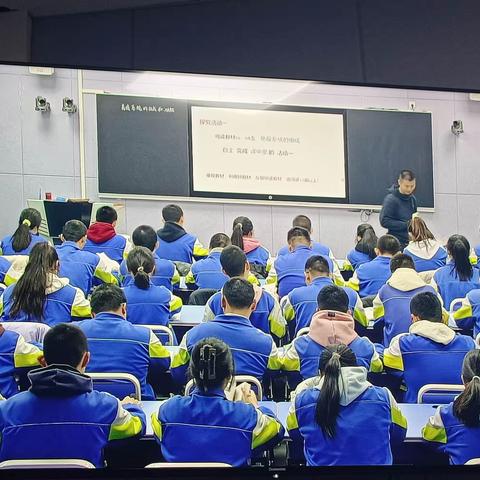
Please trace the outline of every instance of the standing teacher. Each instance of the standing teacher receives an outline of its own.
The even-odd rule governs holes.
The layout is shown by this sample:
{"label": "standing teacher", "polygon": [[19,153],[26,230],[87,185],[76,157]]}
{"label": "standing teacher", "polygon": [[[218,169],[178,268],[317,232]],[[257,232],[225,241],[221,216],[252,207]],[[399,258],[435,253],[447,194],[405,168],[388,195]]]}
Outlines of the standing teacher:
{"label": "standing teacher", "polygon": [[409,243],[408,232],[408,223],[417,211],[417,201],[413,193],[416,186],[415,174],[409,170],[402,170],[398,178],[397,184],[395,184],[389,189],[389,193],[385,196],[380,214],[380,222],[381,226],[387,229],[388,233],[396,237],[399,241],[403,249]]}

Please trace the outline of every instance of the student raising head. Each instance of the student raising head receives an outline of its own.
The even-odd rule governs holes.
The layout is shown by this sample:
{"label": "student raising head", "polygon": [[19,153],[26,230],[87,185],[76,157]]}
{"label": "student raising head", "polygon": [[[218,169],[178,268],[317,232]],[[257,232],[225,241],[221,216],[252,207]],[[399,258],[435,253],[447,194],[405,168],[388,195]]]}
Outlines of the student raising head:
{"label": "student raising head", "polygon": [[3,321],[21,321],[42,322],[52,326],[60,323],[82,318],[89,318],[91,314],[89,303],[80,289],[69,284],[69,279],[58,277],[59,263],[58,256],[54,247],[44,241],[34,246],[30,254],[29,262],[26,266],[25,271],[16,284],[9,286],[0,297],[0,313]]}
{"label": "student raising head", "polygon": [[[59,324],[46,333],[44,340],[44,357],[40,359],[43,367],[29,373],[30,389],[0,403],[0,460],[79,458],[90,462],[98,468],[105,466],[103,455],[104,448],[110,440],[118,440],[145,434],[145,415],[135,400],[127,396],[122,402],[109,394],[92,390],[92,379],[83,373],[90,359],[85,335],[75,326],[67,324]],[[39,439],[38,433],[42,431],[43,437]]]}
{"label": "student raising head", "polygon": [[[317,309],[317,298],[319,293],[324,287],[333,285],[333,281],[331,275],[327,258],[320,255],[313,255],[306,260],[305,267],[305,272],[306,286],[296,288],[290,292],[287,296],[283,297],[281,305],[285,318],[288,322],[295,321],[295,334],[304,327],[308,327],[313,316]],[[352,289],[348,287],[342,287],[348,297],[349,302],[348,307],[356,321],[366,327],[368,323],[362,303],[357,293]]]}
{"label": "student raising head", "polygon": [[449,456],[450,464],[461,465],[472,459],[480,457],[480,350],[472,350],[465,356],[462,369],[462,379],[465,389],[452,403],[437,408],[436,412],[429,420],[422,431],[423,439],[435,445],[437,449]]}
{"label": "student raising head", "polygon": [[152,414],[152,424],[155,436],[161,447],[164,459],[169,462],[222,462],[234,466],[244,466],[249,465],[253,449],[260,451],[273,446],[283,439],[284,430],[279,421],[270,410],[259,406],[254,392],[245,384],[237,387],[238,397],[233,402],[227,399],[224,391],[232,382],[235,370],[231,351],[227,344],[216,338],[205,338],[197,343],[192,350],[189,372],[195,383],[195,390],[188,396],[176,396],[162,403],[158,412]]}
{"label": "student raising head", "polygon": [[255,291],[252,285],[245,278],[233,277],[226,282],[221,293],[221,304],[223,313],[216,316],[213,320],[199,324],[185,334],[180,345],[179,351],[173,359],[171,371],[174,379],[178,384],[185,384],[187,380],[187,369],[194,345],[199,341],[205,338],[214,337],[223,341],[232,349],[235,362],[235,374],[251,375],[261,380],[271,370],[280,370],[280,365],[277,348],[271,336],[266,334],[253,326],[249,319],[250,316],[255,309]]}
{"label": "student raising head", "polygon": [[473,267],[470,261],[470,245],[467,239],[461,235],[453,235],[448,239],[447,246],[447,252],[451,260],[446,266],[442,267],[435,272],[431,283],[439,292],[447,309],[449,308],[453,299],[465,297],[471,290],[480,288],[480,270]]}
{"label": "student raising head", "polygon": [[446,264],[447,253],[441,242],[437,241],[432,233],[428,228],[424,220],[417,215],[408,223],[408,231],[410,240],[409,244],[405,247],[404,252],[412,257],[415,263],[415,268],[417,272],[436,270]]}
{"label": "student raising head", "polygon": [[208,250],[199,242],[198,238],[193,235],[186,232],[184,228],[184,213],[180,206],[173,204],[168,204],[162,210],[162,215],[164,223],[164,227],[157,231],[159,242],[156,252],[159,257],[164,259],[192,264],[195,259],[199,259],[208,255]]}
{"label": "student raising head", "polygon": [[[255,308],[250,317],[250,321],[252,325],[266,333],[274,334],[277,338],[282,338],[286,332],[286,324],[279,305],[276,299],[269,293],[256,285],[253,286],[255,297]],[[241,277],[250,281],[250,265],[245,254],[239,247],[231,245],[223,249],[220,255],[219,259],[223,272],[228,278]],[[213,320],[215,317],[224,313],[222,305],[222,293],[218,292],[208,299],[205,309],[204,321]]]}
{"label": "student raising head", "polygon": [[419,389],[425,384],[458,384],[460,380],[461,366],[466,353],[476,347],[472,337],[458,334],[447,325],[443,323],[441,302],[435,293],[429,292],[424,292],[416,295],[411,299],[410,306],[412,322],[408,332],[395,336],[384,352],[384,366],[403,372],[403,376],[407,389],[405,396],[405,403],[416,403]]}
{"label": "student raising head", "polygon": [[231,243],[230,239],[225,233],[216,233],[211,238],[209,246],[209,254],[207,258],[198,261],[193,264],[186,278],[186,284],[196,285],[200,289],[209,289],[218,290],[222,288],[224,284],[228,279],[227,275],[223,273],[220,261],[220,256],[224,248],[228,247]]}
{"label": "student raising head", "polygon": [[366,222],[357,226],[356,239],[356,243],[355,248],[350,251],[347,255],[348,264],[354,270],[361,265],[374,259],[377,255],[375,250],[376,248],[378,239],[372,226]]}
{"label": "student raising head", "polygon": [[355,323],[349,309],[349,299],[347,294],[342,288],[331,284],[323,287],[319,292],[317,298],[318,308],[311,319],[309,331],[306,335],[297,336],[292,343],[281,350],[282,369],[289,372],[289,386],[294,389],[298,382],[312,377],[317,374],[318,360],[325,348],[332,344],[342,343],[350,347],[357,357],[359,365],[375,372],[380,372],[383,366],[373,344],[368,338],[359,336],[355,331]]}
{"label": "student raising head", "polygon": [[101,206],[96,213],[96,221],[89,228],[87,232],[87,241],[83,250],[93,253],[104,253],[110,259],[120,264],[127,254],[131,247],[130,240],[125,236],[117,234],[115,228],[117,224],[118,216],[116,211],[113,207],[107,206]]}
{"label": "student raising head", "polygon": [[394,236],[386,234],[379,238],[375,250],[377,257],[369,262],[360,265],[354,273],[348,284],[350,287],[359,292],[360,297],[375,296],[391,275],[390,266],[391,258],[400,251],[400,243]]}
{"label": "student raising head", "polygon": [[[389,465],[393,462],[391,445],[392,441],[403,441],[406,434],[406,421],[388,389],[374,386],[367,381],[367,369],[358,366],[356,357],[352,350],[345,345],[333,345],[326,347],[321,356],[319,364],[320,376],[306,381],[298,387],[287,418],[287,427],[293,442],[304,443],[305,457],[309,466],[346,465]],[[368,455],[365,451],[365,442],[368,442]]]}
{"label": "student raising head", "polygon": [[42,220],[40,212],[33,208],[26,208],[21,212],[19,220],[19,225],[13,234],[2,239],[0,246],[0,255],[29,255],[33,247],[38,243],[47,242],[45,238],[39,235],[39,229]]}
{"label": "student raising head", "polygon": [[134,324],[168,325],[172,315],[179,312],[182,306],[182,302],[180,298],[173,295],[171,291],[162,286],[154,285],[151,280],[155,270],[155,260],[151,251],[145,247],[134,247],[129,253],[127,260],[127,268],[133,281],[123,288],[127,302],[127,320]]}
{"label": "student raising head", "polygon": [[[155,251],[158,247],[158,238],[154,229],[148,225],[140,225],[132,232],[132,241],[135,247],[144,247],[152,252],[155,263],[155,269],[150,281],[156,286],[163,286],[172,291],[174,285],[179,283],[180,277],[176,269],[175,265],[172,261],[160,258]],[[128,274],[127,262],[125,258],[120,265],[120,273],[123,278],[123,285],[128,287],[133,281],[133,277]]]}
{"label": "student raising head", "polygon": [[87,228],[80,220],[69,220],[64,226],[60,237],[63,243],[56,247],[57,252],[60,262],[60,275],[69,279],[71,285],[80,288],[86,295],[90,294],[93,287],[94,278],[101,283],[109,283],[118,284],[118,280],[112,272],[117,271],[119,267],[117,263],[108,259],[105,255],[97,255],[83,250],[87,239]]}
{"label": "student raising head", "polygon": [[254,229],[252,221],[248,217],[240,216],[233,221],[233,230],[231,238],[231,243],[244,251],[250,264],[252,265],[252,269],[258,273],[263,277],[266,277],[267,272],[267,268],[269,265],[270,254],[267,249],[260,245],[260,241],[254,238]]}

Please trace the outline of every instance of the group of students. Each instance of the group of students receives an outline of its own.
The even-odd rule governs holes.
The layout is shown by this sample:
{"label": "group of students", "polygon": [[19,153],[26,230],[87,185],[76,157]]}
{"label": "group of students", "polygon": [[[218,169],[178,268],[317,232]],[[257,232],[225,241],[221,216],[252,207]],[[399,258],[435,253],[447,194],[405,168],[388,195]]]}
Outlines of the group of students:
{"label": "group of students", "polygon": [[[6,287],[0,298],[0,351],[8,361],[1,363],[0,392],[8,400],[0,403],[1,459],[34,457],[86,458],[97,466],[103,465],[102,450],[107,441],[144,434],[145,417],[137,401],[128,398],[121,402],[92,388],[89,372],[127,372],[140,379],[143,400],[156,399],[154,390],[147,380],[169,372],[179,386],[193,378],[196,387],[190,396],[175,396],[162,403],[151,424],[166,461],[222,461],[236,466],[245,465],[260,452],[283,439],[284,429],[273,413],[259,406],[256,396],[247,385],[234,386],[233,375],[246,374],[265,381],[283,371],[293,392],[287,424],[291,439],[303,445],[307,465],[392,464],[391,444],[404,439],[407,424],[391,392],[368,382],[370,373],[399,372],[406,388],[404,401],[415,403],[419,388],[426,383],[465,383],[466,389],[451,405],[440,408],[424,429],[424,439],[437,443],[456,464],[480,456],[480,357],[473,338],[457,333],[446,324],[449,309],[460,326],[474,327],[475,336],[480,330],[480,281],[476,255],[463,235],[452,235],[444,248],[418,216],[409,223],[410,242],[401,254],[400,242],[389,234],[378,238],[370,224],[358,226],[356,247],[348,254],[343,270],[353,270],[353,277],[345,283],[331,249],[311,239],[311,222],[304,214],[296,217],[287,235],[287,244],[274,259],[254,236],[252,221],[245,216],[234,219],[232,237],[222,233],[213,234],[207,251],[194,235],[185,232],[182,209],[172,204],[162,210],[164,226],[157,231],[144,224],[134,230],[131,240],[115,232],[117,217],[113,207],[101,207],[89,229],[75,219],[64,224],[60,245],[54,248],[37,233],[42,219],[36,209],[23,210],[16,233],[1,241],[0,281]],[[213,291],[205,307],[205,321],[187,332],[173,356],[146,324],[167,325],[183,304],[171,291],[179,284],[181,269],[188,285]],[[8,329],[12,322],[40,322],[51,326],[42,345],[26,341],[18,332]],[[371,304],[375,322],[383,327],[383,343],[375,344],[357,332],[369,324],[365,308]],[[31,390],[19,394],[13,373],[24,367],[40,367],[30,372]],[[43,425],[56,440],[39,448],[33,447],[37,425]],[[68,426],[86,423],[91,424],[80,440],[65,441],[76,433]],[[362,445],[366,437],[374,439],[366,458]],[[33,448],[23,454],[18,447],[20,440]],[[259,278],[265,278],[266,288],[259,287]],[[63,421],[55,422],[61,410]]]}

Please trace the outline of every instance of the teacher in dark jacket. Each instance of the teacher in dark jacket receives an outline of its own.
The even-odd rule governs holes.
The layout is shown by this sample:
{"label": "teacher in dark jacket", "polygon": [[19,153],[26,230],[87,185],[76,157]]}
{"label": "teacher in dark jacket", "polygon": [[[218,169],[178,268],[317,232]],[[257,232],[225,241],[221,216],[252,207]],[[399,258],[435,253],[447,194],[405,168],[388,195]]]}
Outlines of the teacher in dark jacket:
{"label": "teacher in dark jacket", "polygon": [[391,187],[383,202],[382,209],[380,213],[380,224],[388,230],[388,233],[396,237],[404,248],[409,242],[408,233],[408,223],[417,211],[417,201],[413,193],[416,186],[415,174],[409,170],[401,170],[397,183]]}

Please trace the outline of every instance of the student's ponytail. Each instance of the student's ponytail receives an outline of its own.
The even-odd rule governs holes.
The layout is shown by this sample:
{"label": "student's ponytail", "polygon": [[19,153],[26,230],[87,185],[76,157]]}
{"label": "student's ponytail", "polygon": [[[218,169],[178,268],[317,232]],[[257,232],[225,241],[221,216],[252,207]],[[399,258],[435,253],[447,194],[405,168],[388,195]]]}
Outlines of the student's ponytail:
{"label": "student's ponytail", "polygon": [[453,413],[466,427],[478,427],[480,424],[480,350],[472,350],[466,354],[464,360],[462,370],[462,374],[465,385],[465,390],[455,400],[453,406]]}
{"label": "student's ponytail", "polygon": [[458,277],[461,281],[467,281],[471,279],[473,275],[473,268],[470,262],[470,245],[467,239],[461,235],[453,235],[448,239],[447,248],[449,254],[453,260],[455,270]]}
{"label": "student's ponytail", "polygon": [[340,396],[341,394],[339,384],[341,376],[341,368],[348,366],[357,366],[356,356],[348,346],[341,344],[326,347],[322,353],[320,359],[320,371],[322,376],[323,382],[317,402],[315,413],[315,421],[321,427],[324,434],[332,439],[335,435],[337,419],[340,409]]}
{"label": "student's ponytail", "polygon": [[423,241],[426,249],[430,246],[430,240],[435,240],[435,238],[431,231],[428,228],[424,220],[421,217],[417,216],[409,221],[408,226],[408,232],[410,236],[411,241],[418,243]]}
{"label": "student's ponytail", "polygon": [[32,249],[23,274],[15,285],[12,292],[13,301],[9,317],[14,318],[23,311],[30,320],[42,321],[44,304],[47,296],[46,290],[50,285],[53,273],[56,273],[57,268],[58,256],[55,248],[46,242],[36,244]]}
{"label": "student's ponytail", "polygon": [[240,216],[235,219],[233,223],[233,230],[231,240],[232,245],[235,245],[244,250],[244,246],[243,237],[249,235],[253,230],[253,223],[249,218],[244,216]]}
{"label": "student's ponytail", "polygon": [[220,388],[225,388],[232,381],[234,374],[234,366],[233,359],[230,348],[221,340],[214,338],[207,338],[200,341],[194,346],[189,366],[189,377],[193,379],[197,388],[206,394],[210,389]]}
{"label": "student's ponytail", "polygon": [[139,289],[147,290],[150,286],[150,274],[154,273],[155,265],[155,261],[152,253],[147,247],[134,247],[129,253],[127,259],[127,268],[134,278],[134,283]]}
{"label": "student's ponytail", "polygon": [[357,237],[361,237],[360,238],[355,247],[355,250],[366,254],[372,259],[376,258],[375,247],[376,249],[378,239],[376,235],[375,231],[370,224],[362,224],[357,227]]}
{"label": "student's ponytail", "polygon": [[12,237],[12,247],[15,252],[21,251],[27,248],[31,242],[31,230],[40,227],[41,221],[41,215],[38,210],[31,208],[27,208],[22,211],[19,220],[19,226],[13,234]]}

